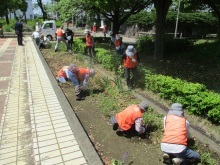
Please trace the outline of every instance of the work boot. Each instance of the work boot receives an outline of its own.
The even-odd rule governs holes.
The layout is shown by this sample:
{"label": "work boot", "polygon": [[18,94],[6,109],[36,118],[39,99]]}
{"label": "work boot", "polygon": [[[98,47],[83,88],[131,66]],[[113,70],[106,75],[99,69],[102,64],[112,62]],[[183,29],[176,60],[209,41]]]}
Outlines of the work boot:
{"label": "work boot", "polygon": [[183,161],[183,159],[181,158],[174,158],[172,159],[173,165],[181,165],[181,164]]}
{"label": "work boot", "polygon": [[113,128],[113,129],[115,132],[118,128],[118,123],[114,123]]}

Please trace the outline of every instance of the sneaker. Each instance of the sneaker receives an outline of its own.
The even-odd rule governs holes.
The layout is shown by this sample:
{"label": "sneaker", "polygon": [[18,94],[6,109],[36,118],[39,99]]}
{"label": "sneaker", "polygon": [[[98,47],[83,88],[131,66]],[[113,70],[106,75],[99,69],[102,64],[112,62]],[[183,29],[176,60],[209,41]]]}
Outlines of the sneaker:
{"label": "sneaker", "polygon": [[174,165],[182,165],[180,164],[184,161],[183,160],[182,158],[173,158],[172,161]]}
{"label": "sneaker", "polygon": [[163,162],[166,163],[170,164],[170,158],[169,154],[165,153],[163,155]]}
{"label": "sneaker", "polygon": [[169,155],[166,153],[163,154],[163,159],[165,160],[169,159]]}

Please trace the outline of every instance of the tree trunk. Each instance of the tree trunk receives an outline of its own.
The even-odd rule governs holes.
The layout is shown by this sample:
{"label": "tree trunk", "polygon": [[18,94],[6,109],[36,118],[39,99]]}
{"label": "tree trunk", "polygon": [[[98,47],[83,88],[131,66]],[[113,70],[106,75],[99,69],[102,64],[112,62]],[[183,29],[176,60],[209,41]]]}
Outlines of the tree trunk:
{"label": "tree trunk", "polygon": [[40,8],[43,14],[43,20],[45,21],[47,18],[47,14],[45,10],[44,9],[43,5],[42,0],[37,0],[38,4],[38,5]]}
{"label": "tree trunk", "polygon": [[155,42],[155,46],[153,58],[156,59],[163,59],[164,57],[164,39],[165,25],[165,21],[168,10],[170,5],[171,5],[172,1],[173,0],[153,0],[156,10],[156,20],[155,25],[156,29]]}
{"label": "tree trunk", "polygon": [[119,20],[117,16],[113,18],[113,35],[120,33],[119,32],[120,27],[119,22]]}
{"label": "tree trunk", "polygon": [[10,22],[9,21],[8,14],[5,15],[6,24],[9,25]]}
{"label": "tree trunk", "polygon": [[220,39],[220,16],[218,19],[217,34],[217,39]]}

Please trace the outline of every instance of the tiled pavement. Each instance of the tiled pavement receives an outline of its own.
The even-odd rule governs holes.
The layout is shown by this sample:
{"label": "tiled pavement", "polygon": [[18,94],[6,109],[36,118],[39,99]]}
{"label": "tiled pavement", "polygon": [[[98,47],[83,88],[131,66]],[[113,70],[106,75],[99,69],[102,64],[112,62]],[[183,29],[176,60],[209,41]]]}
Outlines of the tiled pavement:
{"label": "tiled pavement", "polygon": [[15,38],[7,38],[0,39],[0,165],[6,164],[19,165],[33,165],[37,164],[48,165],[56,164],[71,165],[85,164],[92,165],[99,165],[103,164],[97,154],[69,104],[49,69],[41,54],[30,37],[25,37],[25,46],[17,46],[17,42]]}

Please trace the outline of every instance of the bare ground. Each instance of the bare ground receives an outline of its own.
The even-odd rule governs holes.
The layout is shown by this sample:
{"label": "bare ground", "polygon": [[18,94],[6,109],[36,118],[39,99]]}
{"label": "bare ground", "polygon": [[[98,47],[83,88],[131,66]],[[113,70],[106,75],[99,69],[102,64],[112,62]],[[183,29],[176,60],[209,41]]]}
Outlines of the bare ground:
{"label": "bare ground", "polygon": [[[111,159],[122,160],[126,152],[128,155],[125,159],[125,164],[140,165],[158,165],[163,164],[162,159],[162,153],[160,149],[159,140],[154,140],[150,138],[143,139],[136,137],[128,138],[117,136],[110,125],[108,117],[103,116],[98,106],[98,100],[92,96],[87,93],[85,100],[81,101],[76,101],[72,84],[68,83],[69,84],[61,84],[62,89],[73,109],[77,115],[85,130],[93,143],[105,165],[110,165]],[[54,53],[52,50],[41,50],[43,55],[55,77],[57,72],[62,66],[67,65],[71,63],[78,63],[80,59],[76,60],[76,56],[71,53],[63,52]],[[181,73],[181,69],[185,69],[185,77],[189,77],[187,73],[190,73],[190,67],[181,67],[184,65],[179,63],[180,61],[171,67],[169,67],[171,61],[156,61],[150,58],[146,59],[146,61],[148,66],[154,68],[159,73],[163,73],[173,69],[177,72],[169,74],[173,75]],[[96,72],[96,76],[100,75],[100,72],[104,72],[107,74],[109,72],[103,69],[101,71],[97,70]],[[87,63],[80,63],[81,66],[91,67],[91,65],[88,61]],[[215,87],[209,87],[213,89]],[[196,68],[199,64],[195,66]]]}

